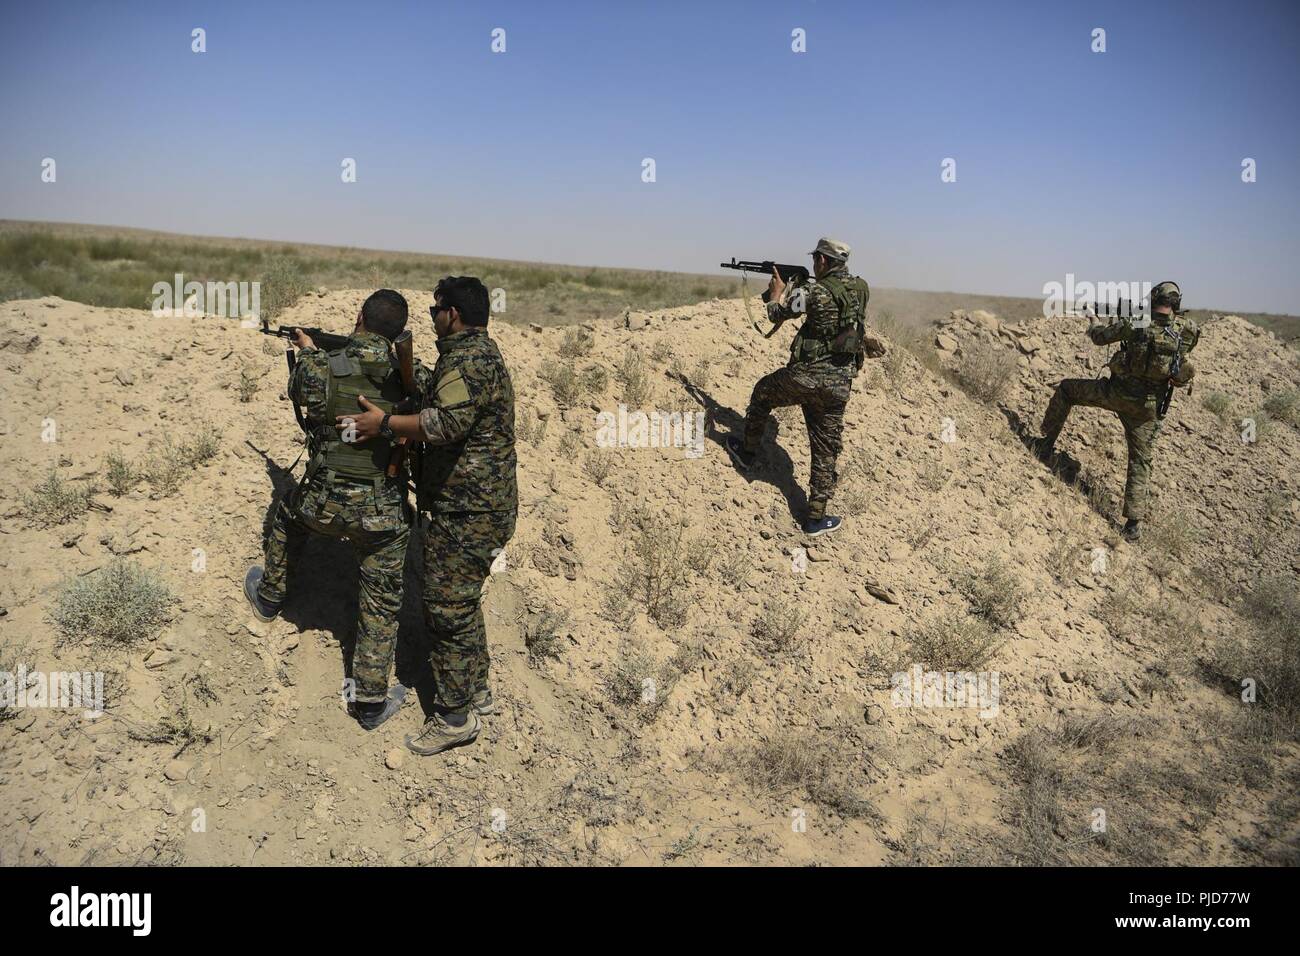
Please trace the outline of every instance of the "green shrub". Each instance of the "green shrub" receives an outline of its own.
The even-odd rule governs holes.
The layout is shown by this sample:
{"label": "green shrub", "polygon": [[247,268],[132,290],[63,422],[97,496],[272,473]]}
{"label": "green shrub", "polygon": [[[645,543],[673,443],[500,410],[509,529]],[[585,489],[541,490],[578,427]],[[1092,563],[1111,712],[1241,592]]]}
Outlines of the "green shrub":
{"label": "green shrub", "polygon": [[779,597],[770,598],[752,624],[751,632],[764,651],[777,654],[792,651],[802,643],[801,632],[807,620],[807,614],[796,604],[787,601]]}
{"label": "green shrub", "polygon": [[564,632],[568,625],[568,614],[564,612],[555,612],[547,610],[540,614],[525,628],[525,643],[530,660],[535,662],[544,659],[560,659],[564,646]]}
{"label": "green shrub", "polygon": [[[20,666],[25,667],[29,671],[36,669],[27,645],[12,637],[8,637],[0,647],[0,678],[4,675],[11,675],[10,679],[14,680],[16,685],[18,671]],[[0,702],[0,723],[18,715],[18,709]]]}
{"label": "green shrub", "polygon": [[1217,651],[1218,667],[1235,681],[1251,680],[1258,687],[1258,702],[1286,721],[1293,732],[1300,723],[1300,596],[1293,578],[1281,576],[1263,579],[1242,601],[1239,610],[1247,625],[1222,642]]}
{"label": "green shrub", "polygon": [[629,346],[617,371],[617,376],[623,387],[622,397],[625,404],[630,408],[642,408],[649,400],[652,389],[647,364],[642,352],[634,346]]}
{"label": "green shrub", "polygon": [[585,367],[578,376],[578,384],[583,394],[598,395],[603,393],[607,387],[609,378],[608,373],[602,366],[592,364]]}

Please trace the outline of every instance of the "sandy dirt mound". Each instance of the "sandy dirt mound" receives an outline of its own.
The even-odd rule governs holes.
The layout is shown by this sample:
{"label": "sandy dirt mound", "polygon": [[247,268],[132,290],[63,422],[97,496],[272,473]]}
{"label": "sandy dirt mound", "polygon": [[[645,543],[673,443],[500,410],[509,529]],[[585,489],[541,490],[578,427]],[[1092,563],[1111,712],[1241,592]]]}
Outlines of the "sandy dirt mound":
{"label": "sandy dirt mound", "polygon": [[[1205,668],[1216,638],[1241,627],[1232,598],[1206,593],[1192,563],[1126,545],[1088,497],[1029,458],[1004,416],[899,350],[862,373],[848,410],[838,509],[846,528],[810,542],[797,532],[809,457],[801,416],[779,414],[760,469],[747,479],[732,468],[719,441],[738,426],[753,380],[784,362],[790,332],[765,341],[750,329],[743,302],[721,301],[569,329],[494,326],[519,395],[520,525],[485,596],[497,708],[475,745],[425,760],[400,749],[422,718],[414,693],[401,715],[367,736],[344,714],[340,650],[355,615],[354,563],[345,547],[313,542],[282,621],[255,623],[238,591],[273,502],[302,451],[276,343],[224,319],[172,319],[49,299],[0,305],[5,448],[0,514],[0,641],[42,671],[104,671],[107,713],[23,708],[0,722],[0,863],[815,863],[1068,862],[1243,863],[1283,858],[1295,844],[1292,744],[1271,742],[1244,779],[1234,734],[1243,706]],[[1176,496],[1203,519],[1193,555],[1229,554],[1234,575],[1261,565],[1293,574],[1296,436],[1286,423],[1248,450],[1218,418],[1181,394],[1156,469],[1162,507]],[[61,590],[118,565],[155,568],[177,598],[154,638],[127,645],[63,634],[52,624]],[[1246,404],[1296,378],[1294,360],[1244,324],[1227,319],[1208,328],[1197,356],[1234,348],[1244,357],[1228,379],[1204,361],[1197,389],[1219,388]],[[914,666],[997,674],[996,714],[960,707],[897,706],[890,679]],[[705,437],[694,447],[600,447],[598,416],[620,406],[704,415]],[[1076,367],[1064,330],[1039,329],[1007,400],[1025,415],[1042,411],[1047,378]],[[420,549],[411,547],[397,676],[415,684],[426,667],[416,594]],[[285,320],[348,331],[365,293],[340,291],[302,301]],[[1269,518],[1277,534],[1247,561],[1224,542],[1247,539],[1252,489],[1290,496]],[[1062,439],[1113,486],[1123,467],[1114,436],[1081,442],[1082,415]],[[53,471],[65,497],[94,488],[88,507],[40,513],[28,499]],[[434,359],[428,292],[409,292],[419,356]],[[116,453],[149,473],[111,492],[107,457]],[[1190,497],[1172,467],[1175,455],[1207,477]],[[1015,349],[1018,333],[988,328],[989,339]],[[210,458],[185,443],[216,435]],[[978,331],[952,325],[954,351]],[[179,481],[158,459],[188,462]]]}

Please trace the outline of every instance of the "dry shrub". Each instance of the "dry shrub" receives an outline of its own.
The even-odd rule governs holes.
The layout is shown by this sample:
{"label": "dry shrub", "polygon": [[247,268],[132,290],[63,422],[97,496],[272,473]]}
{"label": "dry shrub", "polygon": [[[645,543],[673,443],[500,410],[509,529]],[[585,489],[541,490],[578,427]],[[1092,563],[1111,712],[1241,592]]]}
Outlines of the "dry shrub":
{"label": "dry shrub", "polygon": [[980,672],[1006,640],[983,618],[956,611],[950,611],[913,626],[906,635],[913,660],[934,671],[953,671]]}
{"label": "dry shrub", "polygon": [[64,480],[55,467],[51,467],[44,478],[40,480],[24,498],[24,506],[37,526],[44,528],[60,525],[79,517],[91,507],[94,485],[74,485]]}
{"label": "dry shrub", "polygon": [[1004,394],[1017,372],[1017,357],[1013,351],[995,344],[982,341],[975,341],[962,346],[962,353],[955,371],[957,382],[970,396],[990,404],[996,403]]}
{"label": "dry shrub", "polygon": [[623,387],[622,397],[625,404],[630,408],[642,408],[649,399],[652,389],[648,367],[642,352],[634,346],[629,346],[617,370],[617,377]]}
{"label": "dry shrub", "polygon": [[178,601],[157,572],[120,558],[87,576],[72,578],[63,584],[49,618],[66,641],[100,640],[118,644],[135,644],[156,634],[170,618],[170,608]]}
{"label": "dry shrub", "polygon": [[769,653],[780,654],[790,652],[803,643],[802,631],[808,616],[801,607],[780,597],[773,597],[768,600],[752,624],[751,633],[763,650]]}
{"label": "dry shrub", "polygon": [[538,375],[551,389],[557,403],[564,406],[570,406],[579,402],[582,396],[582,390],[578,375],[572,364],[548,360],[543,363]]}
{"label": "dry shrub", "polygon": [[969,570],[958,576],[957,587],[970,603],[974,614],[986,620],[996,628],[1010,628],[1022,618],[1027,595],[1015,573],[997,557],[987,560],[982,568]]}

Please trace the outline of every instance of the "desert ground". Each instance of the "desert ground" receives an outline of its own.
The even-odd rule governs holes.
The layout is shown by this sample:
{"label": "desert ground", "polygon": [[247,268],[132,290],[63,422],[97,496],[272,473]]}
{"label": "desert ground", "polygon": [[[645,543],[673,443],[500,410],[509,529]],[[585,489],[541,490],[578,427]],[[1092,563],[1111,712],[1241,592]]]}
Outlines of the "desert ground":
{"label": "desert ground", "polygon": [[[719,442],[738,427],[754,379],[784,363],[792,329],[765,340],[749,327],[758,302],[732,297],[569,324],[493,324],[516,384],[521,506],[518,528],[484,596],[497,708],[474,745],[424,759],[401,748],[423,718],[417,693],[391,722],[366,735],[347,716],[338,690],[356,605],[353,558],[344,544],[310,543],[282,619],[258,624],[239,591],[276,498],[302,470],[280,343],[224,318],[157,318],[141,308],[90,306],[49,296],[0,303],[4,456],[0,463],[0,669],[104,673],[104,713],[47,707],[0,710],[0,864],[523,864],[575,865],[1294,864],[1300,856],[1298,743],[1298,352],[1239,315],[1206,315],[1193,393],[1178,392],[1156,449],[1156,513],[1142,542],[1128,545],[1116,530],[1125,454],[1119,424],[1106,412],[1078,410],[1058,444],[1066,465],[1050,472],[1024,446],[1060,377],[1098,374],[1108,353],[1087,343],[1083,319],[1047,319],[968,296],[906,304],[872,301],[890,352],[859,375],[848,413],[835,510],[847,517],[841,532],[809,541],[796,529],[810,463],[798,412],[778,414],[757,473],[735,471]],[[696,447],[599,447],[595,417],[620,406],[705,415]],[[913,668],[998,674],[996,713],[899,701],[890,681]],[[411,687],[427,682],[417,534],[410,549],[396,675]],[[279,320],[348,332],[368,288],[310,292]],[[408,289],[418,356],[435,356],[426,291]],[[128,621],[113,611],[115,595],[130,595]]]}

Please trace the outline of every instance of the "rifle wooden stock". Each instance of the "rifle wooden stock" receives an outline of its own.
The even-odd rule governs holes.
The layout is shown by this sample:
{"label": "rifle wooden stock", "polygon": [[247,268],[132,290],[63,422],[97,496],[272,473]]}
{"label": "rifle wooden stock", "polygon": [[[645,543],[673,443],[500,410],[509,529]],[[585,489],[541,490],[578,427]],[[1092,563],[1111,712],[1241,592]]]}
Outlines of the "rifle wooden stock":
{"label": "rifle wooden stock", "polygon": [[[413,366],[413,341],[410,331],[406,330],[393,342],[398,361],[403,388],[409,398],[414,398],[416,394]],[[388,477],[395,477],[399,475],[407,453],[410,440],[405,437],[400,437],[392,454],[387,470]]]}

